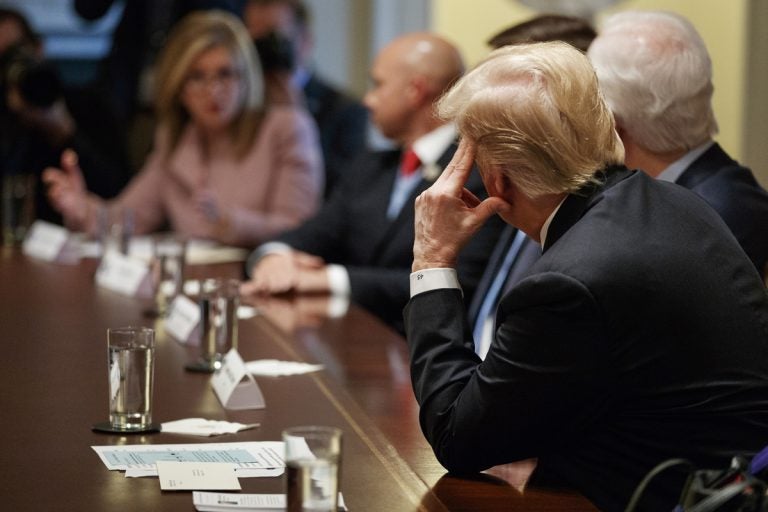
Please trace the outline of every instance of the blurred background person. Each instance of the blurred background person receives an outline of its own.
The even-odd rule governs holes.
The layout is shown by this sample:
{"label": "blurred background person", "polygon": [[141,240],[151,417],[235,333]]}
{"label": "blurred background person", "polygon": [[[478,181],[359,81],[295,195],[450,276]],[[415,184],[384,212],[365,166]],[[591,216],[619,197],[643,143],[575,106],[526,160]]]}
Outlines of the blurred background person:
{"label": "blurred background person", "polygon": [[[390,42],[377,55],[371,69],[372,86],[363,99],[373,121],[382,133],[398,145],[399,149],[364,152],[349,166],[340,187],[315,216],[297,228],[256,249],[246,264],[252,279],[241,287],[244,294],[276,295],[288,292],[299,294],[332,294],[335,299],[345,298],[367,309],[395,329],[402,331],[402,310],[409,297],[408,277],[413,256],[414,222],[414,199],[441,174],[456,149],[456,129],[434,115],[434,102],[464,71],[463,59],[454,45],[437,35],[419,32],[406,34]],[[501,221],[491,220],[461,255],[458,268],[467,297],[472,295],[501,228]],[[473,173],[467,186],[472,193],[482,197],[484,193],[479,173]]]}
{"label": "blurred background person", "polygon": [[508,45],[537,42],[545,42],[559,40],[570,44],[585,53],[596,36],[596,32],[589,21],[583,18],[573,16],[554,14],[546,14],[535,17],[502,30],[487,40],[488,47],[495,49]]}
{"label": "blurred background person", "polygon": [[3,176],[28,176],[34,190],[34,217],[52,222],[61,222],[61,217],[48,203],[40,178],[46,167],[58,164],[63,150],[68,147],[74,148],[81,156],[84,179],[88,187],[104,197],[114,197],[128,180],[129,171],[120,145],[114,142],[120,137],[115,125],[99,115],[103,111],[76,88],[66,86],[60,78],[57,68],[45,58],[41,42],[24,16],[12,9],[0,8],[0,170]]}
{"label": "blurred background person", "polygon": [[751,171],[731,158],[713,138],[719,132],[712,105],[713,90],[711,60],[704,42],[692,24],[680,15],[666,12],[627,11],[608,18],[589,50],[588,54],[597,72],[601,88],[616,119],[617,129],[626,149],[627,167],[640,169],[652,176],[693,190],[720,214],[760,273],[765,276],[768,262],[768,193],[759,185]]}
{"label": "blurred background person", "polygon": [[314,71],[311,64],[311,57],[314,45],[309,11],[302,0],[246,0],[243,15],[244,22],[259,51],[266,74],[274,81],[273,90],[290,98],[301,98],[317,123],[325,162],[326,176],[325,197],[328,198],[339,183],[352,158],[366,148],[368,112],[361,103],[331,85]]}
{"label": "blurred background person", "polygon": [[[286,105],[270,106],[263,103],[263,82],[253,45],[240,20],[231,14],[219,11],[191,13],[174,29],[159,60],[157,72],[156,106],[159,122],[154,149],[140,173],[118,197],[106,205],[113,211],[129,209],[133,212],[136,233],[145,233],[162,228],[168,220],[172,229],[186,236],[212,239],[234,245],[253,245],[296,225],[313,213],[319,204],[322,191],[322,159],[314,123],[303,111]],[[69,227],[95,233],[104,201],[85,189],[73,151],[62,156],[62,169],[47,169],[45,176],[51,201],[63,214]]]}
{"label": "blurred background person", "polygon": [[[156,60],[173,26],[182,18],[193,11],[214,9],[223,10],[239,16],[245,0],[125,0],[121,16],[112,36],[112,43],[109,52],[99,64],[96,79],[87,87],[93,98],[97,98],[103,105],[123,136],[121,141],[130,159],[130,164],[133,171],[140,167],[151,148],[153,131],[155,127],[155,115],[153,111],[154,75]],[[112,7],[119,2],[115,0],[73,0],[72,8],[83,20],[94,22],[105,17]]]}

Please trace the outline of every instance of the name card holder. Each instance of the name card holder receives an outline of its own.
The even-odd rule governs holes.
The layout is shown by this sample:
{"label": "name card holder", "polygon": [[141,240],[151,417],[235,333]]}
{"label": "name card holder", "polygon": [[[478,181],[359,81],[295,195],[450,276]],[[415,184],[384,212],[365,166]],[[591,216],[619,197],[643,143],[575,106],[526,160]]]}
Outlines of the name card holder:
{"label": "name card holder", "polygon": [[211,376],[211,385],[218,399],[225,408],[230,410],[259,409],[265,408],[265,403],[263,395],[257,383],[247,371],[244,362],[236,349],[231,349],[223,358],[222,367]]}
{"label": "name card holder", "polygon": [[172,301],[168,308],[168,314],[165,320],[165,331],[182,344],[199,344],[199,333],[197,332],[200,322],[201,314],[199,305],[184,295],[177,295]]}
{"label": "name card holder", "polygon": [[62,227],[45,221],[37,220],[32,225],[22,244],[22,252],[27,256],[45,261],[71,264],[79,262],[79,251],[77,245],[71,237],[69,231]]}
{"label": "name card holder", "polygon": [[126,256],[116,251],[106,251],[96,272],[95,280],[97,285],[124,295],[147,299],[154,297],[154,289],[152,285],[152,278],[149,264],[140,260]]}

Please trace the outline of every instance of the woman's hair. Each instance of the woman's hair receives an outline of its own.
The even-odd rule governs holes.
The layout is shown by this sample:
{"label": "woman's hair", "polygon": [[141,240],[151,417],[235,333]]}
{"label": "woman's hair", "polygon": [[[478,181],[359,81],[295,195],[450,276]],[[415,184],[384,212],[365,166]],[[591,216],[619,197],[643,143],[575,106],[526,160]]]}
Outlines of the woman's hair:
{"label": "woman's hair", "polygon": [[508,46],[496,50],[458,82],[438,103],[438,113],[442,118],[454,120],[461,135],[475,143],[477,148],[477,162],[483,171],[503,172],[521,192],[532,198],[545,194],[572,192],[595,180],[594,174],[607,166],[624,162],[624,148],[616,132],[613,116],[606,105],[599,90],[595,74],[587,58],[578,50],[563,41]]}
{"label": "woman's hair", "polygon": [[189,115],[181,102],[181,93],[187,79],[190,69],[201,54],[213,48],[224,47],[230,51],[241,80],[241,108],[229,127],[237,156],[243,156],[251,146],[257,134],[264,106],[264,89],[263,76],[253,44],[240,20],[233,15],[222,11],[211,10],[191,13],[182,19],[173,29],[157,63],[155,102],[160,125],[167,130],[171,150],[177,145],[183,130],[189,120]]}
{"label": "woman's hair", "polygon": [[652,152],[661,153],[697,147],[715,135],[718,129],[711,103],[713,91],[711,62],[704,42],[691,23],[677,14],[658,11],[629,11],[611,16],[606,20],[599,36],[589,49],[588,55],[596,70],[602,90],[622,129],[628,132],[639,145]]}

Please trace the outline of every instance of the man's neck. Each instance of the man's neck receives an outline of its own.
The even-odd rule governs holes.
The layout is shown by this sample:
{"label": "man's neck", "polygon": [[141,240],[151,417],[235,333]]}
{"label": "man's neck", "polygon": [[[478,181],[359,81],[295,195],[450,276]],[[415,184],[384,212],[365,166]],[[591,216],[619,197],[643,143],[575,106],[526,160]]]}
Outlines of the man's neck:
{"label": "man's neck", "polygon": [[681,149],[663,153],[658,153],[652,152],[638,145],[632,141],[624,139],[625,153],[625,164],[630,169],[640,169],[655,178],[671,164],[681,158],[687,153],[687,149]]}
{"label": "man's neck", "polygon": [[510,202],[513,206],[514,212],[514,218],[504,218],[504,220],[526,233],[532,239],[539,243],[542,243],[541,236],[543,227],[553,213],[558,207],[567,195],[566,193],[556,194],[548,194],[532,199],[522,194],[519,190],[515,189],[514,196]]}

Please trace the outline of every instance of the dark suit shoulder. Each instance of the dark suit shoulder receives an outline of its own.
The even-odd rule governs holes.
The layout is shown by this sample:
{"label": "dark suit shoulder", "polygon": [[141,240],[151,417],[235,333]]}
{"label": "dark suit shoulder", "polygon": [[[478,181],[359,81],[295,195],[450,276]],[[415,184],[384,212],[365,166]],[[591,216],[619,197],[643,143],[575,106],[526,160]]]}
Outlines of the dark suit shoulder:
{"label": "dark suit shoulder", "polygon": [[741,165],[726,154],[719,145],[714,144],[685,170],[676,183],[693,191],[708,203],[723,219],[759,271],[762,272],[768,262],[768,215],[768,192],[758,183],[750,169]]}

